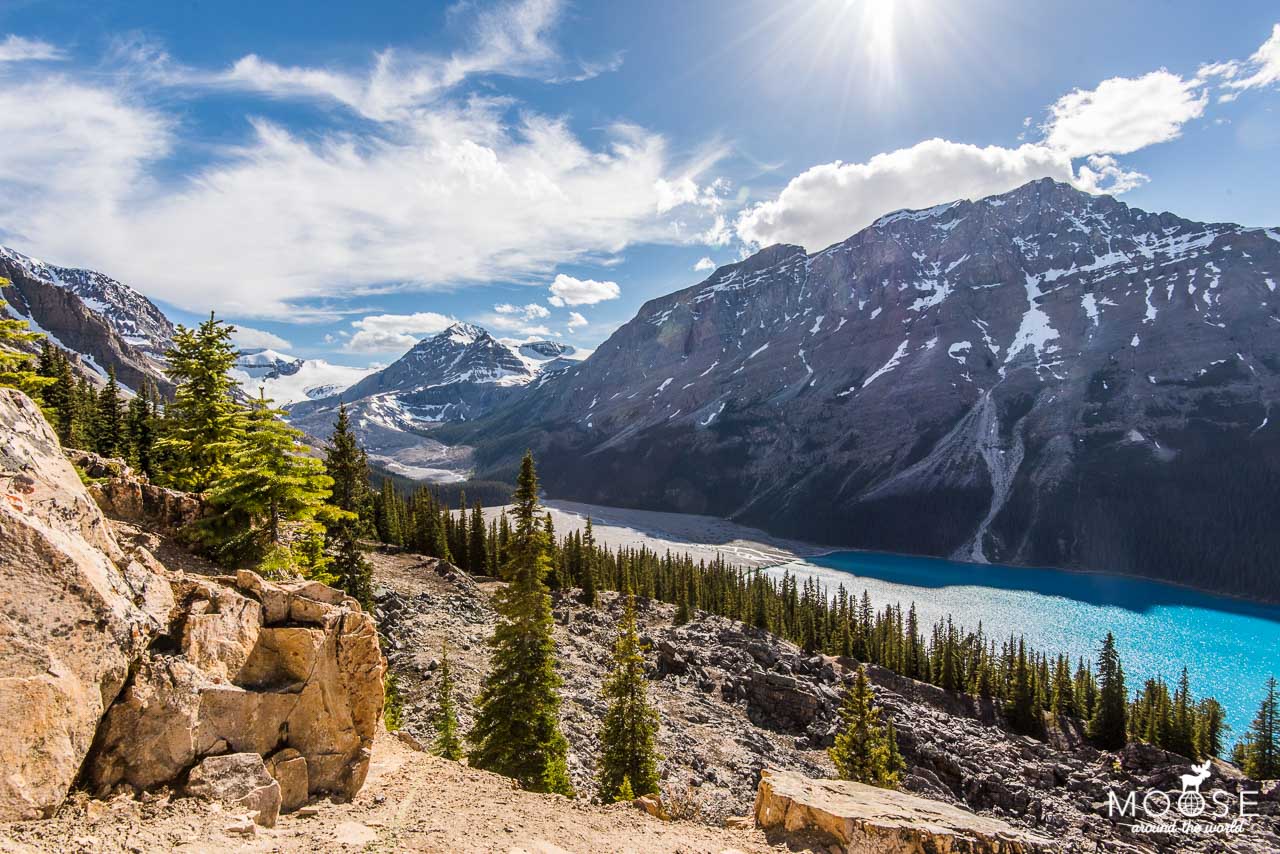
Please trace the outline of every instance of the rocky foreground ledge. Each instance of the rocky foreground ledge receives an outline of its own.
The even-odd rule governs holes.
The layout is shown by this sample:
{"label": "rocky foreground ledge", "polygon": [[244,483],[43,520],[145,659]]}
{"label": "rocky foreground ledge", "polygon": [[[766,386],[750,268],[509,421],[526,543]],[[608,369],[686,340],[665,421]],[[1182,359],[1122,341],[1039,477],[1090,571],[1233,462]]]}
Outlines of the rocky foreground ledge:
{"label": "rocky foreground ledge", "polygon": [[943,803],[900,792],[844,781],[811,779],[793,772],[765,769],[760,780],[754,811],[755,822],[767,831],[779,829],[787,833],[808,833],[829,839],[840,851],[882,854],[918,854],[925,851],[946,854],[1046,854],[1063,850],[1058,843],[1039,837],[994,818],[983,816]]}
{"label": "rocky foreground ledge", "polygon": [[46,818],[57,810],[77,782],[99,797],[166,790],[217,800],[264,826],[318,794],[350,799],[364,782],[383,701],[382,678],[385,667],[373,621],[352,598],[316,582],[269,583],[250,572],[208,577],[172,571],[155,558],[144,537],[122,538],[89,493],[35,405],[19,392],[0,388],[0,701],[0,821]]}

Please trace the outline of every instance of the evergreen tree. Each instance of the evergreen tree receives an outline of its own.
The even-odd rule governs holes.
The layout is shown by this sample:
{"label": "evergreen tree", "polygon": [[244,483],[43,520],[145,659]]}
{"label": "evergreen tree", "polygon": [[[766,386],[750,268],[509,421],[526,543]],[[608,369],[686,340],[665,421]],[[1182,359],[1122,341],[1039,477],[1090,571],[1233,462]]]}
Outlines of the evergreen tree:
{"label": "evergreen tree", "polygon": [[1230,728],[1225,722],[1225,711],[1217,700],[1211,697],[1201,700],[1198,709],[1196,731],[1197,755],[1201,757],[1222,755],[1223,750],[1223,735]]}
{"label": "evergreen tree", "polygon": [[328,514],[325,522],[334,555],[330,569],[338,586],[360,602],[366,610],[373,608],[372,569],[359,543],[370,509],[370,495],[366,454],[351,431],[345,405],[341,404],[324,462],[325,472],[332,481],[330,503],[336,511]]}
{"label": "evergreen tree", "polygon": [[581,602],[591,607],[595,607],[597,603],[596,576],[596,547],[592,521],[589,515],[586,520],[583,538],[584,557],[582,569],[582,576],[578,583],[581,588]]}
{"label": "evergreen tree", "polygon": [[1098,669],[1099,695],[1094,713],[1088,724],[1088,735],[1101,749],[1114,750],[1123,747],[1126,739],[1126,693],[1123,670],[1115,644],[1114,636],[1109,631],[1099,652]]}
{"label": "evergreen tree", "polygon": [[527,789],[573,795],[566,764],[567,743],[559,727],[560,679],[555,670],[555,650],[550,597],[544,582],[549,567],[543,530],[538,523],[537,478],[531,453],[525,453],[513,502],[515,524],[505,576],[512,581],[494,597],[499,620],[490,643],[492,651],[491,666],[476,703],[477,717],[468,738],[472,745],[470,764],[515,778]]}
{"label": "evergreen tree", "polygon": [[447,641],[442,642],[441,659],[438,671],[437,696],[437,710],[435,720],[436,736],[434,746],[437,755],[453,761],[461,761],[463,753],[458,731],[458,723],[455,702],[453,696],[453,681]]}
{"label": "evergreen tree", "polygon": [[1280,778],[1280,708],[1277,695],[1277,681],[1274,676],[1268,679],[1267,693],[1242,744],[1242,770],[1253,780],[1270,780]]}
{"label": "evergreen tree", "polygon": [[338,520],[343,525],[353,524],[358,527],[369,517],[371,500],[367,456],[351,429],[345,402],[340,404],[338,414],[325,456],[325,471],[333,481],[329,503],[350,516]]}
{"label": "evergreen tree", "polygon": [[[27,322],[9,318],[5,312],[6,302],[0,298],[0,387],[16,388],[33,397],[38,397],[42,389],[52,384],[51,378],[38,375],[35,369],[33,356],[18,349],[23,345],[29,345],[43,336],[39,333],[29,331]],[[0,287],[11,284],[8,279],[0,277]]]}
{"label": "evergreen tree", "polygon": [[489,574],[486,529],[481,502],[477,500],[473,507],[469,529],[468,557],[470,562],[468,569],[472,574],[481,575]]}
{"label": "evergreen tree", "polygon": [[283,412],[270,407],[270,402],[261,395],[243,416],[242,439],[224,463],[224,474],[209,492],[209,501],[218,512],[209,524],[215,535],[212,539],[220,554],[233,560],[243,555],[238,548],[247,544],[246,538],[260,533],[265,542],[255,544],[269,547],[281,545],[281,524],[286,521],[310,521],[325,507],[333,481],[324,471],[324,462],[309,455],[299,443],[302,433],[282,420]]}
{"label": "evergreen tree", "polygon": [[[620,628],[613,652],[613,669],[603,688],[603,696],[609,704],[601,730],[601,755],[598,779],[600,800],[607,803],[658,792],[656,738],[659,722],[658,712],[649,702],[646,685],[644,651],[637,629],[634,594],[627,594]],[[624,783],[628,783],[632,794],[625,798],[621,790]]]}
{"label": "evergreen tree", "polygon": [[124,451],[125,431],[124,408],[121,398],[114,368],[109,366],[107,384],[97,398],[98,425],[95,452],[104,457],[115,457],[122,456]]}
{"label": "evergreen tree", "polygon": [[900,773],[903,767],[892,726],[883,724],[880,719],[880,708],[874,704],[874,696],[863,667],[858,667],[853,684],[846,690],[840,709],[840,730],[836,736],[834,745],[828,752],[840,778],[886,788],[896,788],[900,781]]}
{"label": "evergreen tree", "polygon": [[168,363],[167,373],[177,386],[173,403],[167,408],[168,423],[165,436],[159,443],[173,461],[168,476],[173,485],[181,489],[200,492],[208,489],[225,475],[240,438],[240,409],[232,395],[234,384],[228,373],[234,365],[236,352],[231,342],[233,328],[211,315],[194,330],[178,325],[174,338],[174,346],[166,355]]}
{"label": "evergreen tree", "polygon": [[125,419],[129,461],[138,471],[150,479],[156,476],[156,461],[154,445],[156,440],[156,421],[154,412],[156,392],[153,384],[149,383],[129,402]]}

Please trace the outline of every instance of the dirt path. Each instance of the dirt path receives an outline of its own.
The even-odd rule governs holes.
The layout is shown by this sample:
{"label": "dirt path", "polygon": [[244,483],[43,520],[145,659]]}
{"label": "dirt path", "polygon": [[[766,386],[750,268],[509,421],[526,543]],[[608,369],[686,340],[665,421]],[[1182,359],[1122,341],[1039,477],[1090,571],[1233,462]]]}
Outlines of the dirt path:
{"label": "dirt path", "polygon": [[383,731],[377,738],[367,783],[353,802],[345,804],[320,803],[317,815],[283,815],[274,829],[259,828],[251,839],[226,831],[237,816],[189,798],[148,804],[126,799],[90,805],[80,798],[69,804],[58,817],[48,821],[0,825],[0,852],[140,852],[163,851],[305,852],[340,851],[397,852],[608,852],[760,852],[785,850],[770,847],[759,829],[714,829],[690,823],[657,821],[629,805],[602,806],[514,789],[507,779],[421,753]]}

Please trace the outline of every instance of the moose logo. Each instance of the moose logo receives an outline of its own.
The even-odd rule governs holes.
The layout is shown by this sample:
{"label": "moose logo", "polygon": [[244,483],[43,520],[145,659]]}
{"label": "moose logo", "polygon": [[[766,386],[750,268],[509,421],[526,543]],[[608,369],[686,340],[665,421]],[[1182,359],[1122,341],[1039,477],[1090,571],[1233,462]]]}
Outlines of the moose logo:
{"label": "moose logo", "polygon": [[1136,833],[1228,834],[1241,832],[1245,818],[1258,814],[1249,808],[1256,807],[1258,790],[1241,790],[1235,793],[1219,789],[1210,791],[1207,798],[1200,790],[1211,774],[1212,759],[1207,759],[1200,764],[1190,765],[1192,773],[1180,775],[1181,790],[1150,789],[1140,796],[1131,790],[1122,800],[1113,789],[1108,791],[1108,811],[1112,818],[1132,818],[1131,830]]}

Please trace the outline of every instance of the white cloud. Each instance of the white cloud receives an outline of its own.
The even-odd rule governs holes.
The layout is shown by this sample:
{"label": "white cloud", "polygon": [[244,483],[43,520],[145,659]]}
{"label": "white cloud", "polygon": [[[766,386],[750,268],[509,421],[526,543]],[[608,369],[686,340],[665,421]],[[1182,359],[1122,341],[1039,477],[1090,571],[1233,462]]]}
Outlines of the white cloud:
{"label": "white cloud", "polygon": [[566,306],[591,305],[604,301],[615,299],[620,296],[620,288],[616,282],[610,281],[583,280],[563,274],[558,274],[549,289],[552,295],[548,300],[553,306],[561,307]]}
{"label": "white cloud", "polygon": [[704,256],[695,263],[693,270],[697,272],[703,272],[713,270],[716,268],[716,264],[710,257]]}
{"label": "white cloud", "polygon": [[1224,96],[1222,100],[1233,100],[1240,90],[1256,88],[1280,83],[1280,23],[1274,25],[1271,35],[1245,63],[1231,62],[1202,67],[1201,76],[1221,76],[1227,78],[1222,84],[1226,87],[1238,91]]}
{"label": "white cloud", "polygon": [[571,332],[577,328],[588,325],[587,319],[580,313],[576,311],[571,311],[567,325],[568,330]]}
{"label": "white cloud", "polygon": [[497,312],[480,317],[477,322],[482,326],[491,330],[497,330],[505,332],[511,332],[531,338],[545,338],[552,335],[551,330],[545,325],[526,320],[522,314],[502,314]]}
{"label": "white cloud", "polygon": [[1158,70],[1137,78],[1114,78],[1104,81],[1092,90],[1077,90],[1060,98],[1049,109],[1050,117],[1044,128],[1046,132],[1045,144],[1072,157],[1081,157],[1093,154],[1124,154],[1176,138],[1185,123],[1202,115],[1208,99],[1198,80],[1186,80],[1166,70]]}
{"label": "white cloud", "polygon": [[[547,39],[561,7],[550,0],[528,0],[477,15],[466,48],[446,57],[383,52],[364,75],[326,68],[283,68],[251,56],[227,73],[182,69],[154,50],[135,51],[129,60],[146,66],[114,77],[34,74],[28,66],[0,65],[0,111],[6,131],[0,150],[0,194],[8,208],[0,239],[45,257],[103,270],[149,294],[196,312],[215,306],[226,314],[296,320],[308,302],[396,290],[428,290],[499,281],[534,282],[558,265],[609,258],[640,242],[682,242],[714,221],[696,178],[715,158],[702,152],[690,162],[674,163],[662,135],[619,123],[581,140],[563,120],[513,108],[518,102],[458,85],[476,75],[521,73],[550,79],[567,67]],[[206,151],[209,157],[196,171],[175,176],[159,162],[185,142],[180,121],[186,99],[220,87],[245,89],[273,97],[323,99],[377,121],[352,123],[348,114],[303,134],[261,119],[247,118],[248,139]],[[663,182],[693,182],[696,201],[670,208]],[[681,234],[670,221],[678,216],[691,227]]]}
{"label": "white cloud", "polygon": [[[885,213],[902,208],[923,208],[961,198],[977,198],[1011,190],[1033,179],[1048,177],[1071,183],[1088,192],[1124,193],[1148,181],[1145,175],[1125,168],[1113,157],[1177,138],[1185,124],[1203,115],[1209,97],[1201,78],[1186,80],[1164,69],[1135,78],[1111,78],[1091,90],[1076,90],[1051,104],[1041,140],[1016,147],[978,146],[939,139],[926,140],[911,147],[879,154],[864,163],[831,163],[813,167],[790,181],[777,197],[740,211],[736,224],[737,235],[751,246],[781,242],[798,243],[813,251],[847,238]],[[1084,159],[1077,172],[1074,161]]]}
{"label": "white cloud", "polygon": [[351,352],[402,352],[411,348],[423,337],[440,332],[457,322],[455,318],[434,312],[419,312],[405,315],[395,314],[371,315],[352,322],[352,326],[357,330],[346,343],[344,349]]}
{"label": "white cloud", "polygon": [[11,63],[44,60],[61,60],[65,58],[65,54],[55,46],[43,41],[30,39],[11,34],[0,42],[0,63]]}
{"label": "white cloud", "polygon": [[1125,169],[1118,164],[1114,157],[1107,155],[1092,155],[1087,158],[1086,165],[1080,165],[1075,181],[1076,186],[1088,192],[1117,194],[1127,192],[1147,182],[1150,178],[1142,173]]}
{"label": "white cloud", "polygon": [[518,306],[510,304],[500,304],[494,306],[494,311],[501,315],[518,316],[528,321],[543,319],[550,315],[550,311],[542,305],[535,303],[531,303],[523,306]]}
{"label": "white cloud", "polygon": [[289,341],[271,332],[235,323],[235,331],[232,335],[233,342],[242,349],[251,349],[268,348],[280,350],[289,350],[292,346]]}
{"label": "white cloud", "polygon": [[1011,190],[1031,180],[1047,176],[1066,181],[1074,177],[1069,157],[1040,145],[1024,145],[1014,150],[995,146],[982,147],[932,138],[908,148],[876,155],[865,163],[833,163],[815,166],[790,181],[777,198],[745,209],[737,218],[738,236],[749,244],[798,243],[813,252],[845,239],[890,210],[928,207],[959,198],[975,198]]}

